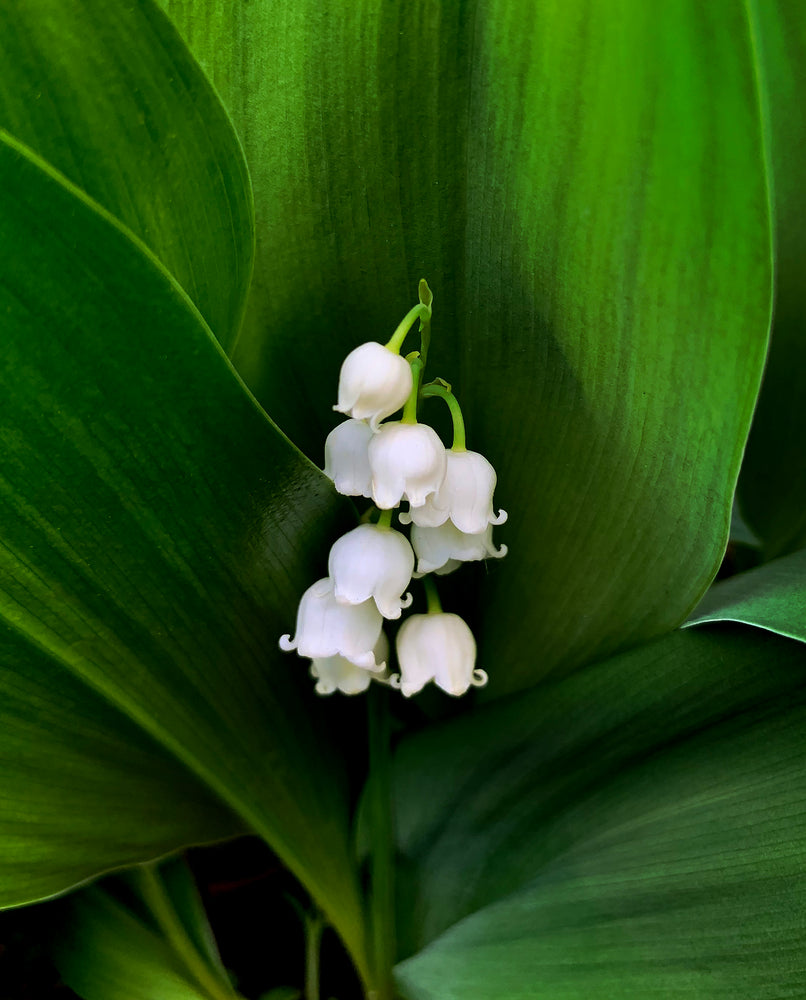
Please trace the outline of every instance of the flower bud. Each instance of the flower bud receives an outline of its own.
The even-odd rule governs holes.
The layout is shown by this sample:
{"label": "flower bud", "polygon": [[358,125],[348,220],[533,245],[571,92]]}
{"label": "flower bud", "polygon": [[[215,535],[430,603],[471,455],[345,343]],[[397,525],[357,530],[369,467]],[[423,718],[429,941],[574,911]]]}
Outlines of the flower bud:
{"label": "flower bud", "polygon": [[297,613],[296,635],[293,641],[287,633],[279,639],[280,648],[285,651],[297,650],[299,655],[313,659],[326,658],[338,655],[365,669],[372,670],[378,668],[373,651],[381,632],[382,618],[373,600],[368,600],[360,604],[342,604],[336,601],[332,580],[325,578],[314,583],[302,596]]}
{"label": "flower bud", "polygon": [[382,509],[389,509],[397,506],[403,499],[407,499],[412,507],[421,507],[426,501],[427,497],[438,489],[444,479],[447,461],[445,448],[436,432],[426,424],[393,422],[382,425],[369,444],[369,461],[372,478],[372,494],[375,504]]}
{"label": "flower bud", "polygon": [[403,524],[412,522],[423,527],[438,527],[450,519],[459,530],[466,533],[477,534],[485,531],[488,525],[501,525],[507,520],[507,513],[501,509],[496,517],[493,508],[493,494],[497,479],[494,468],[486,458],[477,452],[449,450],[447,454],[447,465],[445,479],[437,492],[429,498],[424,505],[401,515],[400,519]]}
{"label": "flower bud", "polygon": [[369,465],[368,448],[373,435],[372,429],[364,420],[348,419],[340,424],[330,432],[325,443],[325,475],[333,481],[336,489],[339,493],[349,496],[362,496],[368,498],[372,496],[371,474]]}
{"label": "flower bud", "polygon": [[382,616],[389,619],[399,619],[402,609],[411,605],[411,594],[401,595],[409,584],[414,570],[414,552],[404,535],[390,528],[371,524],[363,524],[342,536],[331,548],[328,564],[328,572],[334,584],[334,593],[337,601],[356,605],[373,598]]}
{"label": "flower bud", "polygon": [[488,681],[484,670],[475,669],[476,645],[472,632],[463,619],[453,613],[413,614],[402,625],[397,636],[397,653],[401,671],[399,680],[395,683],[406,697],[417,694],[431,679],[447,693],[456,696],[462,695],[472,686],[481,687]]}
{"label": "flower bud", "polygon": [[374,649],[375,660],[382,665],[374,670],[361,668],[345,658],[338,655],[326,658],[317,658],[312,661],[310,669],[311,674],[317,681],[315,689],[318,694],[325,695],[330,694],[338,690],[347,695],[361,693],[369,687],[372,679],[386,679],[389,675],[384,665],[388,658],[389,644],[385,635],[382,631]]}
{"label": "flower bud", "polygon": [[462,562],[504,557],[507,552],[507,545],[502,545],[496,550],[492,540],[492,525],[482,532],[473,534],[462,532],[449,520],[437,527],[424,527],[414,524],[411,533],[411,543],[418,558],[417,571],[414,575],[418,577],[431,572],[438,572],[453,559]]}
{"label": "flower bud", "polygon": [[372,430],[377,430],[380,422],[403,406],[411,393],[414,386],[410,364],[398,354],[377,342],[367,342],[350,352],[341,367],[338,391],[338,404],[332,409],[359,419],[369,419]]}

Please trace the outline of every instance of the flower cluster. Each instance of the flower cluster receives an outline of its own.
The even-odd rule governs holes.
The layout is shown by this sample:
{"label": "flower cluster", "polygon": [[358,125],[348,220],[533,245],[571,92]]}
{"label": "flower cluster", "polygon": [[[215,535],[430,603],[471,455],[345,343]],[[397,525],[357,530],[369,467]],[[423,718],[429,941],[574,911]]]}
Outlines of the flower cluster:
{"label": "flower cluster", "polygon": [[[348,417],[328,435],[325,445],[325,472],[342,494],[374,501],[360,525],[337,540],[330,550],[327,577],[314,583],[300,599],[295,637],[281,636],[280,648],[310,658],[318,694],[365,692],[373,679],[400,689],[407,698],[432,681],[452,696],[487,682],[487,673],[475,667],[476,644],[469,626],[457,615],[443,612],[430,574],[447,574],[464,562],[506,555],[506,547],[494,548],[491,529],[507,520],[505,511],[494,512],[495,469],[481,454],[467,450],[462,413],[449,384],[440,379],[421,387],[430,330],[431,294],[425,282],[420,282],[420,304],[409,312],[386,345],[366,342],[351,352],[341,367],[336,410]],[[413,601],[408,589],[412,578],[424,578],[429,613],[410,615],[397,632],[396,647],[400,673],[391,674],[387,666],[389,645],[382,628],[384,619],[397,620]],[[418,403],[429,396],[442,397],[450,408],[454,430],[453,446],[448,451],[432,427],[418,421]],[[420,319],[421,350],[402,358],[399,350],[410,328]],[[399,525],[411,525],[411,540],[392,526],[393,513],[405,501],[409,509],[398,512]],[[403,408],[401,420],[386,419]]]}

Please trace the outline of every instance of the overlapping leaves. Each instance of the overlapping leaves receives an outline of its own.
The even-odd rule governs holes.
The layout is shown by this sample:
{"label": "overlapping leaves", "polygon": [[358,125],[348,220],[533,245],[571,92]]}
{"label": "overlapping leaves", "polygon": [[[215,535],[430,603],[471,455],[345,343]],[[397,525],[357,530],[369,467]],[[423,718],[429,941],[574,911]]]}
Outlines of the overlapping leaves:
{"label": "overlapping leaves", "polygon": [[0,218],[0,244],[19,248],[0,278],[0,310],[5,317],[2,366],[3,518],[0,589],[3,643],[0,751],[4,759],[0,820],[4,843],[0,904],[19,904],[59,891],[103,870],[246,829],[262,833],[319,898],[360,956],[362,930],[347,840],[346,776],[275,646],[311,567],[311,558],[332,531],[339,508],[327,481],[271,425],[244,389],[188,299],[143,247],[19,143],[5,138],[0,146],[0,177],[8,199]]}
{"label": "overlapping leaves", "polygon": [[[758,623],[778,636],[715,625],[639,645],[675,625],[702,594],[722,553],[731,499],[764,358],[772,298],[766,163],[775,167],[782,295],[778,329],[797,329],[796,247],[785,205],[799,202],[781,137],[801,89],[795,59],[802,33],[780,5],[594,3],[340,4],[215,5],[166,0],[170,13],[226,98],[251,162],[257,196],[258,270],[242,338],[236,343],[252,261],[252,205],[237,139],[198,67],[150,0],[124,6],[39,0],[0,13],[0,123],[13,132],[0,145],[0,245],[16,248],[0,278],[3,330],[0,602],[1,906],[39,899],[107,869],[250,828],[263,834],[324,907],[366,972],[364,930],[351,852],[345,760],[274,647],[343,513],[319,474],[253,403],[188,296],[281,428],[316,459],[340,358],[361,339],[382,339],[424,274],[436,290],[434,361],[458,368],[471,439],[500,469],[499,501],[510,511],[508,564],[476,577],[482,663],[498,696],[634,644],[637,649],[403,742],[398,756],[399,918],[402,987],[410,997],[585,995],[628,988],[639,995],[778,996],[802,982],[803,655],[795,612],[804,606],[800,555],[728,585],[703,614]],[[744,479],[748,516],[773,553],[799,545],[798,479],[768,506],[758,462]],[[785,392],[766,401],[757,433],[780,481],[793,446],[774,448]],[[776,371],[793,373],[794,347],[784,347]],[[773,153],[765,156],[758,86]]]}

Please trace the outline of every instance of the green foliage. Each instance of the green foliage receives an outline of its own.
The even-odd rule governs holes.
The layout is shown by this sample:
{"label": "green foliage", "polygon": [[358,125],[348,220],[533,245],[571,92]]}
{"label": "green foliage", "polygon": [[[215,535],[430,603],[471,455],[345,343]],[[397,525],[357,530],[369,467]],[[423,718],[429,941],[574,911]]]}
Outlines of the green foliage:
{"label": "green foliage", "polygon": [[[396,984],[403,998],[772,997],[795,995],[804,980],[804,653],[806,598],[802,263],[805,18],[787,3],[468,2],[220,4],[189,0],[104,5],[97,0],[14,0],[0,11],[0,317],[0,496],[0,907],[29,904],[192,845],[257,832],[289,868],[340,935],[366,987],[386,1000],[391,970],[376,942],[397,943]],[[393,795],[396,928],[383,904],[368,908],[353,836],[389,869],[373,842],[372,808],[354,808],[368,773],[350,705],[314,699],[303,664],[281,658],[277,646],[304,588],[322,573],[328,545],[353,514],[317,468],[342,357],[362,340],[386,340],[423,275],[435,291],[433,366],[455,373],[471,446],[487,453],[498,471],[507,559],[443,589],[447,609],[462,593],[490,680],[482,705],[465,699],[454,715],[400,735],[389,770],[373,774],[374,808]],[[154,867],[73,894],[57,952],[66,982],[87,999],[233,996],[187,871]],[[683,630],[674,631],[710,586],[724,552],[737,478],[742,511],[769,562],[712,587]]]}
{"label": "green foliage", "polygon": [[125,902],[102,884],[71,896],[64,907],[54,955],[65,982],[86,1000],[208,1000],[237,1000],[218,954],[189,870],[175,861],[160,869],[150,866],[127,877]]}

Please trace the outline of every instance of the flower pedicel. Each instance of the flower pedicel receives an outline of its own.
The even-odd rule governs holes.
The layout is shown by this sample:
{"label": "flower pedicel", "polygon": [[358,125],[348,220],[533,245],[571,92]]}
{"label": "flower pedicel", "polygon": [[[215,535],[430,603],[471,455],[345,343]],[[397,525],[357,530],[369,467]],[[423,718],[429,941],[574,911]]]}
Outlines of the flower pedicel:
{"label": "flower pedicel", "polygon": [[[488,682],[486,672],[476,667],[476,642],[468,625],[459,615],[443,612],[432,576],[424,574],[450,572],[463,562],[506,555],[506,546],[495,549],[491,530],[506,521],[506,511],[494,512],[495,470],[483,455],[466,449],[464,420],[450,385],[440,378],[421,386],[429,342],[432,295],[425,281],[420,281],[420,302],[406,315],[387,344],[368,342],[352,350],[341,367],[336,410],[348,416],[326,438],[324,471],[342,495],[371,498],[375,506],[362,517],[362,524],[334,542],[328,561],[328,576],[309,587],[299,602],[295,637],[281,636],[280,648],[310,659],[317,694],[366,692],[373,680],[386,684],[411,697],[432,681],[449,695],[459,696]],[[402,622],[395,640],[400,673],[391,674],[388,668],[388,641],[382,629],[383,621],[398,619],[413,601],[407,590],[412,577],[424,577],[428,613],[411,615]],[[451,412],[455,439],[447,451],[436,432],[418,419],[421,400],[435,396],[443,398]],[[422,349],[403,358],[399,353],[405,338],[418,319]],[[399,525],[411,525],[411,541],[391,524],[396,509]],[[400,420],[385,421],[403,408]],[[409,510],[398,510],[405,500]]]}

